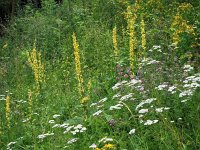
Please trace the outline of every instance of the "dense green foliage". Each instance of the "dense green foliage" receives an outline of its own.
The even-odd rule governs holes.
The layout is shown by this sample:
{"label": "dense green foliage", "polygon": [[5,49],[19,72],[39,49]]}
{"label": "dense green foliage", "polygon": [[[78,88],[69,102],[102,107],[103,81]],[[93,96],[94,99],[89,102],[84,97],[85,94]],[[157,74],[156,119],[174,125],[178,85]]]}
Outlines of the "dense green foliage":
{"label": "dense green foliage", "polygon": [[[100,149],[104,150],[111,149],[190,149],[200,149],[200,106],[199,102],[200,92],[200,58],[199,54],[200,36],[200,4],[198,0],[184,2],[180,0],[173,1],[163,0],[140,0],[138,10],[132,10],[137,17],[134,26],[137,43],[134,52],[134,69],[130,68],[129,47],[130,33],[127,18],[127,6],[135,7],[135,1],[117,0],[81,0],[63,1],[62,5],[56,4],[54,0],[43,0],[41,9],[34,8],[30,5],[26,5],[23,9],[19,10],[6,27],[5,34],[0,40],[0,149],[11,149],[15,150],[26,149],[46,150],[51,149],[74,149],[87,150],[92,144],[97,146],[96,150]],[[113,29],[116,25],[117,32],[117,43],[119,55],[115,57],[113,42]],[[145,24],[146,52],[142,48],[141,17]],[[82,73],[84,93],[80,94],[78,84],[80,79],[76,77],[78,73]],[[30,61],[30,57],[35,48],[37,55],[35,61],[42,63],[37,67],[34,61]],[[80,55],[81,72],[77,72],[77,59]],[[79,56],[73,51],[79,43]],[[98,141],[104,137],[111,138],[106,142]],[[72,40],[73,32],[77,39],[77,44]],[[179,42],[173,43],[177,35]],[[39,74],[37,82],[36,75],[38,70]]]}

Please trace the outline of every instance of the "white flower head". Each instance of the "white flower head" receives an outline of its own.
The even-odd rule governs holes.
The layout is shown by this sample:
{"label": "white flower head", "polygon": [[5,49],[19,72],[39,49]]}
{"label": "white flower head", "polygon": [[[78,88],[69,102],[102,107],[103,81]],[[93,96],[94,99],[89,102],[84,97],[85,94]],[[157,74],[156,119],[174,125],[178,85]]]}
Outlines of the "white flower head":
{"label": "white flower head", "polygon": [[103,111],[101,110],[99,110],[93,114],[93,116],[97,116],[101,114]]}
{"label": "white flower head", "polygon": [[99,103],[93,103],[89,106],[91,107],[95,106]]}
{"label": "white flower head", "polygon": [[188,90],[182,91],[179,95],[180,98],[186,96],[192,96],[193,95],[193,91],[190,89]]}
{"label": "white flower head", "polygon": [[72,144],[76,142],[78,139],[79,138],[74,138],[72,139],[67,142],[68,144]]}
{"label": "white flower head", "polygon": [[64,123],[59,126],[62,128],[67,128],[69,125],[69,123]]}
{"label": "white flower head", "polygon": [[51,136],[55,134],[53,133],[48,133],[39,135],[38,134],[38,138],[43,140],[45,138],[48,136]]}
{"label": "white flower head", "polygon": [[130,130],[129,135],[130,133],[130,135],[135,133],[135,129],[131,129],[133,130]]}
{"label": "white flower head", "polygon": [[82,124],[78,124],[78,125],[73,128],[75,129],[80,129],[84,126]]}
{"label": "white flower head", "polygon": [[81,128],[79,132],[83,132],[87,130],[87,129],[88,128],[84,127],[82,128]]}
{"label": "white flower head", "polygon": [[184,69],[185,72],[189,72],[193,70],[195,68],[189,65],[184,65],[183,69]]}
{"label": "white flower head", "polygon": [[94,142],[93,144],[88,147],[90,148],[94,148],[92,149],[97,148],[97,146]]}
{"label": "white flower head", "polygon": [[164,90],[167,86],[168,87],[167,83],[164,82],[164,83],[155,88],[156,89],[160,91],[160,90]]}
{"label": "white flower head", "polygon": [[103,103],[109,99],[106,97],[104,98],[100,100],[99,99],[99,103]]}
{"label": "white flower head", "polygon": [[121,94],[117,93],[119,94],[115,94],[112,98],[113,99],[117,98],[121,96]]}
{"label": "white flower head", "polygon": [[48,123],[50,124],[54,124],[56,122],[53,120],[49,120]]}
{"label": "white flower head", "polygon": [[6,145],[9,147],[12,145],[16,144],[16,142],[11,142]]}
{"label": "white flower head", "polygon": [[150,125],[154,124],[158,122],[158,120],[148,120],[143,124],[146,125]]}
{"label": "white flower head", "polygon": [[103,138],[100,140],[99,139],[99,143],[103,142],[104,143],[114,141],[112,140],[114,139],[105,137]]}
{"label": "white flower head", "polygon": [[148,112],[148,109],[142,109],[138,111],[138,113],[143,114]]}
{"label": "white flower head", "polygon": [[68,126],[64,132],[63,131],[64,134],[69,132],[73,127],[74,129],[74,125],[72,126]]}
{"label": "white flower head", "polygon": [[139,110],[137,109],[143,107],[144,104],[149,104],[156,100],[156,98],[151,98],[146,100],[145,100],[141,102],[136,106],[136,110]]}
{"label": "white flower head", "polygon": [[62,115],[56,114],[54,114],[53,117],[54,119],[61,116]]}
{"label": "white flower head", "polygon": [[51,128],[57,128],[61,126],[60,124],[56,124]]}
{"label": "white flower head", "polygon": [[118,104],[114,106],[110,106],[109,110],[120,109],[122,109],[120,108],[124,106],[122,104]]}
{"label": "white flower head", "polygon": [[76,135],[77,132],[78,134],[79,130],[77,129],[73,131],[70,132],[74,135]]}
{"label": "white flower head", "polygon": [[126,95],[125,95],[120,98],[120,101],[124,101],[127,100],[132,97],[132,95],[134,94],[130,93]]}
{"label": "white flower head", "polygon": [[173,94],[172,92],[175,92],[176,87],[174,86],[170,86],[172,87],[169,87],[168,91],[172,93]]}

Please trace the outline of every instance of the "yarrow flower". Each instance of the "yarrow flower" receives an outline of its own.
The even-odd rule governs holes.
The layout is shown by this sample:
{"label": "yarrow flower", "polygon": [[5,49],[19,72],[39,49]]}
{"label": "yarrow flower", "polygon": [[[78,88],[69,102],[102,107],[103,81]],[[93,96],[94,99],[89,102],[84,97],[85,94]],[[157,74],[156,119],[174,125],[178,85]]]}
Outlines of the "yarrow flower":
{"label": "yarrow flower", "polygon": [[78,139],[79,138],[74,138],[72,139],[67,142],[68,144],[72,144],[76,142]]}
{"label": "yarrow flower", "polygon": [[148,109],[142,109],[137,112],[141,114],[141,113],[144,114],[142,113],[147,113],[148,111]]}
{"label": "yarrow flower", "polygon": [[194,68],[192,66],[188,65],[184,65],[183,69],[184,69],[185,72],[189,72],[193,70]]}
{"label": "yarrow flower", "polygon": [[108,98],[106,97],[102,99],[98,102],[101,103],[102,103],[108,100]]}
{"label": "yarrow flower", "polygon": [[175,92],[176,87],[174,86],[172,86],[168,88],[168,91],[172,93],[173,95],[176,91]]}
{"label": "yarrow flower", "polygon": [[77,126],[73,127],[74,129],[75,130],[70,132],[74,135],[77,133],[81,133],[87,130],[85,126],[84,128],[83,125],[79,124]]}
{"label": "yarrow flower", "polygon": [[167,87],[168,87],[167,83],[164,83],[162,84],[155,88],[155,89],[160,90],[162,90],[166,88]]}
{"label": "yarrow flower", "polygon": [[99,143],[103,142],[104,143],[114,141],[112,140],[114,139],[105,137],[103,138],[100,140],[99,139]]}
{"label": "yarrow flower", "polygon": [[124,80],[123,81],[116,83],[112,88],[113,90],[117,90],[118,89],[123,85],[128,82]]}
{"label": "yarrow flower", "polygon": [[97,116],[101,114],[103,111],[101,110],[99,110],[93,114],[93,116]]}
{"label": "yarrow flower", "polygon": [[53,124],[56,122],[53,120],[49,120],[49,122],[47,123]]}
{"label": "yarrow flower", "polygon": [[99,103],[93,103],[89,106],[91,107],[95,106]]}
{"label": "yarrow flower", "polygon": [[158,120],[148,120],[143,124],[146,125],[150,125],[154,124],[158,122]]}
{"label": "yarrow flower", "polygon": [[132,95],[134,94],[130,93],[126,95],[125,95],[120,98],[120,101],[123,101],[128,99],[132,97]]}
{"label": "yarrow flower", "polygon": [[114,106],[110,106],[109,110],[120,109],[122,109],[120,108],[124,106],[122,104],[118,104]]}
{"label": "yarrow flower", "polygon": [[16,144],[16,142],[11,142],[7,144],[7,150],[12,150],[11,146]]}
{"label": "yarrow flower", "polygon": [[68,126],[64,132],[63,133],[65,134],[69,132],[74,126],[73,124],[72,126]]}
{"label": "yarrow flower", "polygon": [[94,142],[93,144],[88,147],[90,148],[94,148],[92,149],[97,148],[97,146]]}
{"label": "yarrow flower", "polygon": [[53,116],[54,119],[61,116],[62,115],[56,114],[54,115]]}
{"label": "yarrow flower", "polygon": [[133,130],[130,130],[129,134],[132,135],[130,134],[134,134],[136,129],[131,129]]}
{"label": "yarrow flower", "polygon": [[144,104],[149,104],[156,100],[156,98],[151,98],[143,101],[137,105],[135,110],[137,110],[142,107],[143,107]]}
{"label": "yarrow flower", "polygon": [[153,48],[148,51],[150,52],[157,51],[158,52],[162,52],[161,47],[162,46],[157,45],[159,46],[155,45],[152,47]]}
{"label": "yarrow flower", "polygon": [[165,110],[169,110],[171,108],[167,107],[162,107],[160,108],[156,108],[155,111],[159,113],[159,112],[163,112]]}
{"label": "yarrow flower", "polygon": [[115,94],[112,98],[113,99],[117,98],[121,96],[121,94],[117,93],[119,94]]}
{"label": "yarrow flower", "polygon": [[60,124],[54,124],[56,125],[52,126],[52,128],[56,128],[60,127]]}
{"label": "yarrow flower", "polygon": [[179,97],[190,96],[194,95],[193,94],[193,92],[190,88],[189,90],[182,91],[179,95]]}
{"label": "yarrow flower", "polygon": [[55,134],[53,133],[48,133],[44,134],[38,135],[38,138],[43,140],[45,138],[49,136],[51,136]]}
{"label": "yarrow flower", "polygon": [[64,123],[59,126],[62,128],[67,128],[69,125],[69,123]]}

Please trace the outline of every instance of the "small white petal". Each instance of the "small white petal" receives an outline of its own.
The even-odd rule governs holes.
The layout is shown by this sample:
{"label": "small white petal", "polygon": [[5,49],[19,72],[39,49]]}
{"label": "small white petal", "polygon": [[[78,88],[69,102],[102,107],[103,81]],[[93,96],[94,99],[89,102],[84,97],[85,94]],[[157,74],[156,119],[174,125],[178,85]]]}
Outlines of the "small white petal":
{"label": "small white petal", "polygon": [[129,135],[130,133],[130,135],[135,133],[135,129],[131,129],[133,130],[130,130]]}

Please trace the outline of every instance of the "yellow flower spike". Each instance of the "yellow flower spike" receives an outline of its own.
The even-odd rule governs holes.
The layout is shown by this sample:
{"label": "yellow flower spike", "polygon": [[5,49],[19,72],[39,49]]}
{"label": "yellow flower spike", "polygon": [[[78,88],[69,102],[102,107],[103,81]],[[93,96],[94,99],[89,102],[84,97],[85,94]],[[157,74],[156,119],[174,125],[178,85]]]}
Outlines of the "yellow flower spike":
{"label": "yellow flower spike", "polygon": [[90,78],[87,85],[88,91],[89,94],[92,86],[92,82]]}
{"label": "yellow flower spike", "polygon": [[117,28],[116,25],[113,29],[113,41],[114,53],[115,57],[118,57],[119,53],[117,43]]}
{"label": "yellow flower spike", "polygon": [[176,46],[180,41],[180,34],[186,32],[189,34],[195,35],[195,34],[194,30],[192,26],[188,25],[187,21],[183,18],[181,13],[189,10],[193,7],[192,5],[187,3],[184,3],[180,5],[177,10],[177,14],[174,17],[174,19],[171,26],[173,30],[174,29],[175,30],[172,36],[172,40],[174,44],[175,42]]}
{"label": "yellow flower spike", "polygon": [[138,11],[140,7],[139,2],[139,0],[135,1],[135,3],[133,7],[129,6],[127,7],[126,18],[128,23],[127,27],[129,32],[129,55],[130,67],[132,71],[134,67],[134,52],[136,48],[137,44],[136,34],[135,29],[135,23],[137,16]]}
{"label": "yellow flower spike", "polygon": [[77,41],[75,33],[73,33],[72,37],[73,41],[74,55],[75,62],[75,66],[76,74],[78,82],[78,88],[79,94],[82,98],[84,92],[83,83],[83,79],[81,69],[80,54],[79,49],[79,45]]}
{"label": "yellow flower spike", "polygon": [[192,8],[194,7],[189,3],[185,3],[185,1],[183,4],[182,2],[178,8],[179,13],[180,11],[184,11],[182,12],[187,11],[188,11]]}
{"label": "yellow flower spike", "polygon": [[131,10],[131,6],[128,6],[127,8],[127,12],[125,13],[125,17],[123,18],[128,19],[129,19],[132,14]]}
{"label": "yellow flower spike", "polygon": [[136,48],[136,36],[134,24],[135,24],[136,17],[134,14],[134,16],[130,18],[128,22],[129,30],[129,53],[130,67],[132,71],[134,67],[133,61],[134,63],[134,52]]}
{"label": "yellow flower spike", "polygon": [[84,104],[88,102],[89,98],[89,96],[87,96],[81,99],[81,103]]}
{"label": "yellow flower spike", "polygon": [[11,96],[7,95],[6,100],[6,115],[7,125],[9,129],[10,127],[10,97]]}
{"label": "yellow flower spike", "polygon": [[109,144],[105,144],[102,149],[103,150],[111,149],[115,149],[115,145],[113,144],[107,143]]}
{"label": "yellow flower spike", "polygon": [[44,66],[41,61],[41,56],[40,52],[37,52],[36,49],[35,44],[34,42],[34,47],[32,51],[31,52],[27,52],[28,61],[34,73],[35,82],[36,84],[36,89],[39,93],[40,85],[43,81],[44,83]]}

